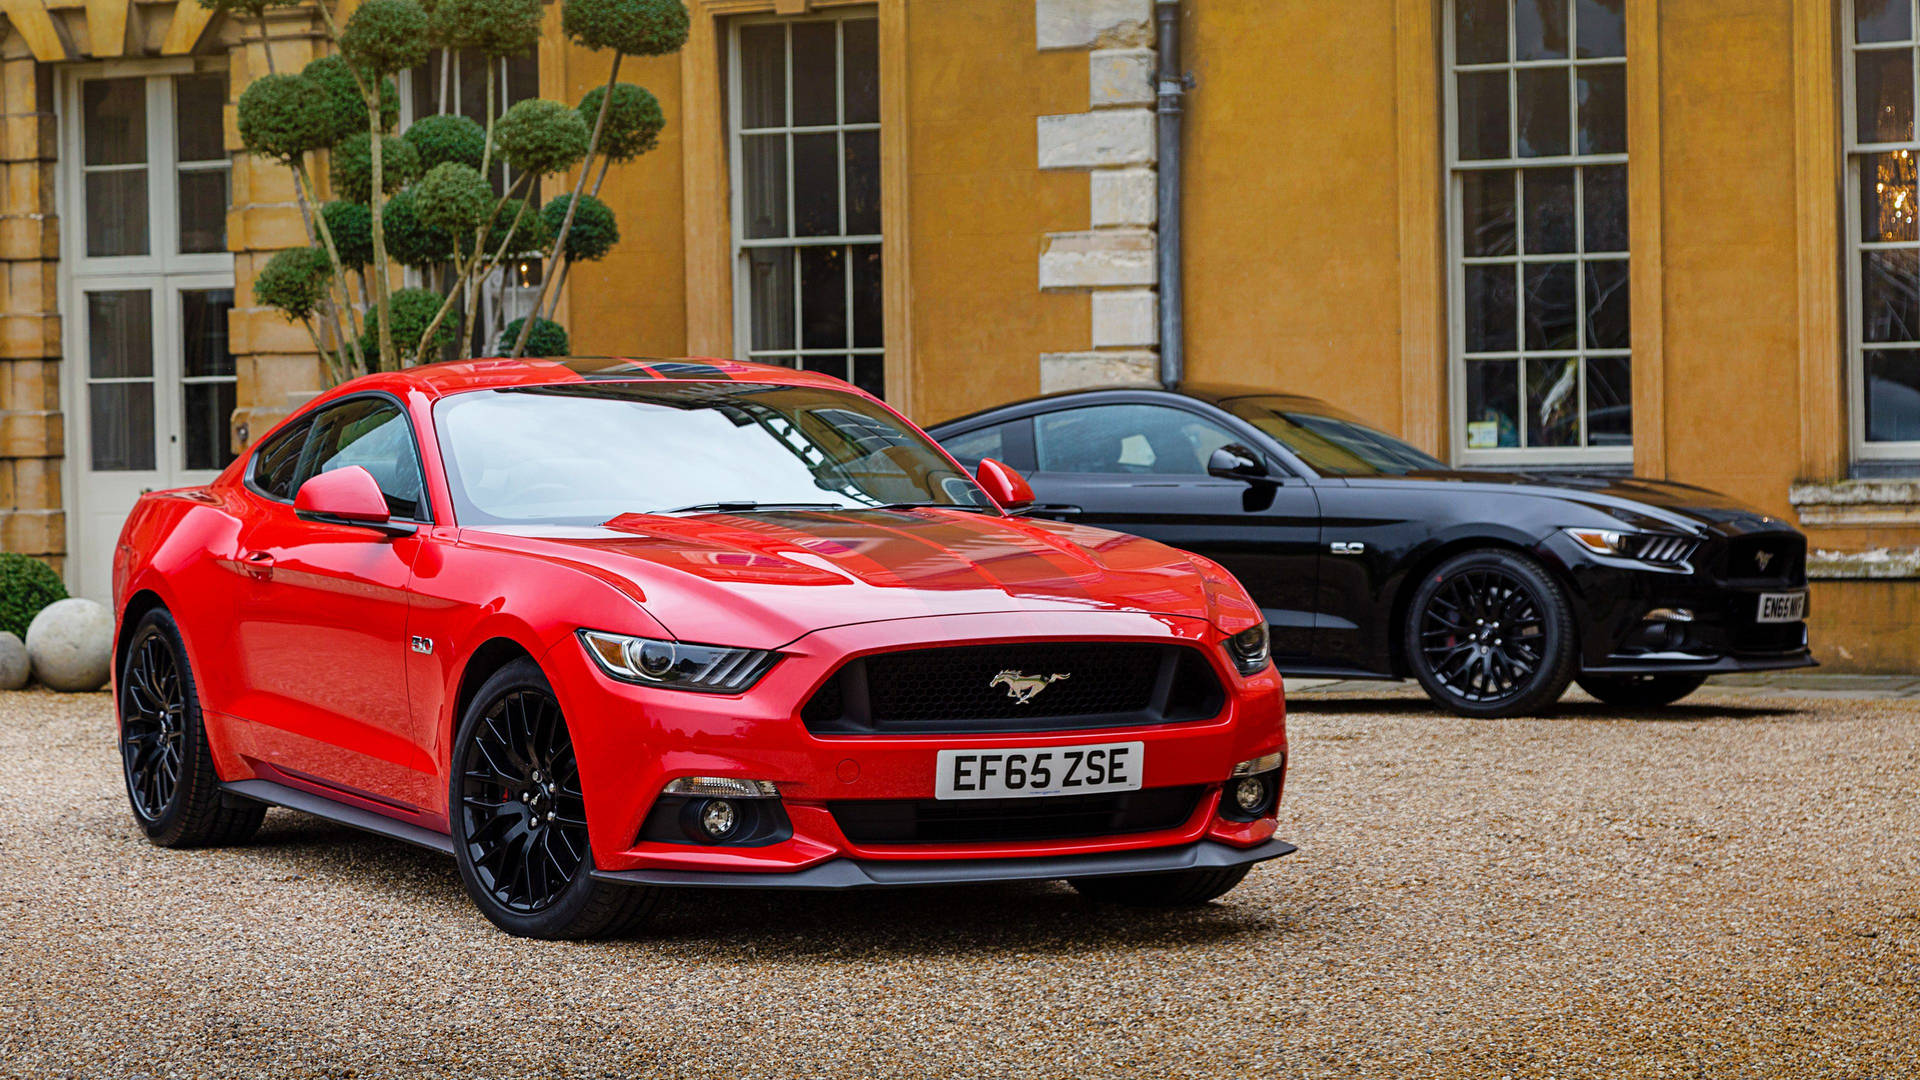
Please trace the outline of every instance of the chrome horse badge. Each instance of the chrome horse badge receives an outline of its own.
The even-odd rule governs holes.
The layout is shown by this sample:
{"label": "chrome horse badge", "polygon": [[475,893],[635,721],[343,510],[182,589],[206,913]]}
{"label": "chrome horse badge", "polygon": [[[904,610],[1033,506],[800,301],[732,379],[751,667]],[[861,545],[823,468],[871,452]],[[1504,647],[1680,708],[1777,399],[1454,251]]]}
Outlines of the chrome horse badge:
{"label": "chrome horse badge", "polygon": [[1018,704],[1025,704],[1053,683],[1070,678],[1069,674],[1055,674],[1044,676],[1028,676],[1021,672],[1009,669],[999,672],[990,682],[989,689],[1003,685],[1007,687],[1007,695]]}

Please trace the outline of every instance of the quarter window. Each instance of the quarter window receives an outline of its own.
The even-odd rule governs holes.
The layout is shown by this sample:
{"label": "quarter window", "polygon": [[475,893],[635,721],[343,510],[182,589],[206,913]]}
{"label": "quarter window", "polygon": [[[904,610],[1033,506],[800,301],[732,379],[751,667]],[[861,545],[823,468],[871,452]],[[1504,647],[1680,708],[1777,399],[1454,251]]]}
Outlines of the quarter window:
{"label": "quarter window", "polygon": [[1855,455],[1862,458],[1914,458],[1920,455],[1920,229],[1916,229],[1916,167],[1920,144],[1915,138],[1916,18],[1913,0],[1852,0],[1846,6],[1847,59],[1845,136],[1847,144],[1851,391]]}
{"label": "quarter window", "polygon": [[1212,452],[1237,440],[1222,428],[1185,410],[1153,405],[1114,405],[1080,408],[1045,414],[1035,418],[1035,438],[1039,472],[1203,476]]}
{"label": "quarter window", "polygon": [[1523,456],[1535,461],[1631,461],[1631,387],[1627,203],[1625,0],[1451,0],[1447,21],[1447,154],[1450,167],[1451,347],[1454,357],[1459,446],[1468,460]]}
{"label": "quarter window", "polygon": [[295,497],[298,468],[310,423],[302,421],[276,434],[264,442],[255,454],[253,466],[253,481],[256,488],[270,497],[289,502]]}
{"label": "quarter window", "polygon": [[739,22],[732,27],[730,117],[734,204],[736,352],[750,359],[832,374],[878,396],[884,392],[877,20],[870,16]]}

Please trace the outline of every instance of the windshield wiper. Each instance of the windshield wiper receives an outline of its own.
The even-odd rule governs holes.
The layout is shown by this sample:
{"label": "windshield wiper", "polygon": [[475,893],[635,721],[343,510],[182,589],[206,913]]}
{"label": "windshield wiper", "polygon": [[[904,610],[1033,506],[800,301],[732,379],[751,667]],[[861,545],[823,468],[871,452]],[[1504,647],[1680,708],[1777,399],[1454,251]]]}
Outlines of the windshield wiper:
{"label": "windshield wiper", "polygon": [[667,509],[648,511],[651,515],[667,515],[696,512],[745,512],[799,510],[843,510],[860,508],[834,503],[781,502],[743,501],[724,501],[693,504]]}
{"label": "windshield wiper", "polygon": [[869,507],[861,507],[857,509],[879,510],[936,509],[944,509],[980,513],[998,513],[995,508],[969,504],[930,502],[897,502]]}

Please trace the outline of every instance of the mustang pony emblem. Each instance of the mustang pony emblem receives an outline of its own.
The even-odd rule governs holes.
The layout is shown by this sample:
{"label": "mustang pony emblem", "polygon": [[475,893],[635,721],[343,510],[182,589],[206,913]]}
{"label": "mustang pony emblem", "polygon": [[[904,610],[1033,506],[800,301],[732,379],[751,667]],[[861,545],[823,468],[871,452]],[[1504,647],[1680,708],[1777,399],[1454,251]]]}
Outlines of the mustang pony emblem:
{"label": "mustang pony emblem", "polygon": [[1764,572],[1773,558],[1773,552],[1766,550],[1759,550],[1754,554],[1754,559],[1757,569]]}
{"label": "mustang pony emblem", "polygon": [[1003,685],[1007,686],[1007,695],[1014,700],[1016,704],[1025,704],[1051,684],[1069,678],[1069,674],[1055,674],[1044,676],[1028,676],[1021,672],[1010,669],[999,672],[990,682],[989,689]]}

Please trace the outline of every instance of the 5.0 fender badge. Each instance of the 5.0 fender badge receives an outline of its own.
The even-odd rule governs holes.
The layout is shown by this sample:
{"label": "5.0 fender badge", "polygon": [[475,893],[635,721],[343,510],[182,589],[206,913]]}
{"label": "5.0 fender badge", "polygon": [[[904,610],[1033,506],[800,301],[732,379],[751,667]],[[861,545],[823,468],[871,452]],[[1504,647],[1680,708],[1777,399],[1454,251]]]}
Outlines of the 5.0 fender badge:
{"label": "5.0 fender badge", "polygon": [[429,655],[433,652],[433,643],[431,639],[423,636],[412,636],[411,641],[411,648],[417,653]]}
{"label": "5.0 fender badge", "polygon": [[989,689],[1005,685],[1007,689],[1007,695],[1018,704],[1025,704],[1053,683],[1071,677],[1067,672],[1043,676],[1030,676],[1016,670],[1006,669],[995,675],[989,684]]}

